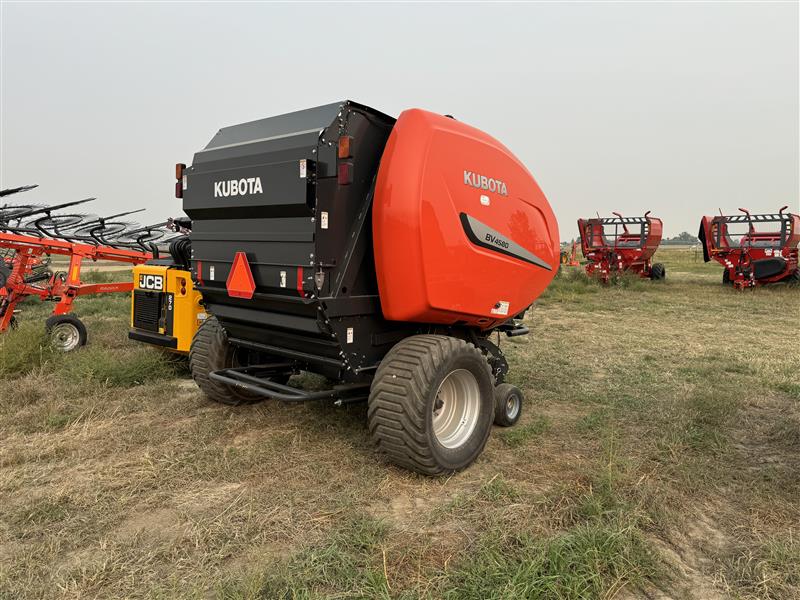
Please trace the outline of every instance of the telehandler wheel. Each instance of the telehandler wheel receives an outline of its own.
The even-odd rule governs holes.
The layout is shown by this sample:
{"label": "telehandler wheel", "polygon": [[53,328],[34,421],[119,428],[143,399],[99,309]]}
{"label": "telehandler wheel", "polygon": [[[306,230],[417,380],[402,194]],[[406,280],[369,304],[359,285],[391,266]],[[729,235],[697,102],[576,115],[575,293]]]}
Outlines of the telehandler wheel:
{"label": "telehandler wheel", "polygon": [[191,343],[189,357],[189,367],[192,376],[200,389],[209,399],[219,403],[235,406],[243,404],[254,403],[265,399],[263,396],[247,392],[235,387],[216,382],[209,377],[210,373],[221,369],[239,366],[236,360],[236,348],[229,344],[224,330],[215,317],[209,317],[200,325]]}
{"label": "telehandler wheel", "polygon": [[88,336],[86,327],[76,316],[68,314],[63,315],[55,315],[50,317],[46,320],[45,327],[46,331],[50,338],[50,343],[53,349],[63,352],[69,352],[83,346],[87,343]]}
{"label": "telehandler wheel", "polygon": [[515,386],[507,383],[499,384],[495,389],[495,410],[494,423],[499,426],[504,427],[510,427],[517,423],[522,413],[522,402],[523,396],[521,390]]}
{"label": "telehandler wheel", "polygon": [[651,268],[650,278],[655,281],[658,280],[664,280],[666,275],[666,271],[665,266],[661,263],[654,263]]}
{"label": "telehandler wheel", "polygon": [[494,389],[489,365],[483,353],[473,345],[456,338],[439,335],[417,335],[405,339],[394,346],[381,362],[372,384],[368,404],[368,423],[371,434],[378,448],[395,464],[423,474],[432,475],[455,472],[469,466],[483,450],[489,435],[494,414]]}

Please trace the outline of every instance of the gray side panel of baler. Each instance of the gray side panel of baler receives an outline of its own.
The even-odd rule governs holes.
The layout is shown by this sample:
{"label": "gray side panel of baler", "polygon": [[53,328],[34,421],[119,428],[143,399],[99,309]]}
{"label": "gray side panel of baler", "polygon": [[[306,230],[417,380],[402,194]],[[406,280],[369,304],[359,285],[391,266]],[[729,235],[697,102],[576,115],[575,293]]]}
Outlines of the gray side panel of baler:
{"label": "gray side panel of baler", "polygon": [[309,138],[315,138],[321,130],[329,126],[336,118],[345,102],[343,101],[295,112],[222,128],[202,151],[198,152],[193,159],[195,164],[258,153],[261,145],[274,149],[281,147],[286,148],[302,139],[305,144]]}

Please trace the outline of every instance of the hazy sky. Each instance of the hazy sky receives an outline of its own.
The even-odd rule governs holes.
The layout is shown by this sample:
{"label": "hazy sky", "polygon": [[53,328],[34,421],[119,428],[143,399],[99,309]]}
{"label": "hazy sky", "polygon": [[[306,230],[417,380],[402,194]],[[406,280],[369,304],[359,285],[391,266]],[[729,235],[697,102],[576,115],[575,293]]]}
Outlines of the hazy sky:
{"label": "hazy sky", "polygon": [[756,211],[773,211],[785,204],[799,209],[798,3],[566,4],[234,4],[230,3],[18,4],[2,2],[0,188],[39,182],[40,190],[26,194],[26,200],[56,202],[97,195],[96,212],[110,213],[126,207],[147,207],[150,221],[181,213],[173,189],[175,162],[191,162],[193,153],[207,143],[219,127],[350,98],[396,116],[405,108],[416,107],[452,114],[500,139],[530,168],[558,215],[562,240],[575,237],[577,217],[616,210],[633,215],[649,209],[664,219],[666,236],[685,230],[696,233],[701,215],[746,206]]}

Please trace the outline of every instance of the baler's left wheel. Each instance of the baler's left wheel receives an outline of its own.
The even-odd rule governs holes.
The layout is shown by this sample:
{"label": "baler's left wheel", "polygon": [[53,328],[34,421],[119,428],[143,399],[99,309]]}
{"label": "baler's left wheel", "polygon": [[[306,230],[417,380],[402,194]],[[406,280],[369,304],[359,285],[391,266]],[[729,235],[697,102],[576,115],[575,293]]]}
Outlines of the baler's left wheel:
{"label": "baler's left wheel", "polygon": [[[201,325],[196,332],[190,347],[189,360],[189,368],[192,376],[200,389],[209,399],[219,403],[234,406],[262,401],[265,397],[236,387],[217,382],[210,377],[211,372],[228,368],[242,366],[237,355],[237,349],[229,343],[226,332],[215,317],[209,317]],[[287,382],[291,373],[276,376],[271,379],[281,384]]]}
{"label": "baler's left wheel", "polygon": [[369,429],[378,448],[395,464],[429,476],[462,470],[472,463],[482,451],[487,441],[494,415],[494,393],[490,368],[483,353],[473,345],[453,337],[438,335],[418,335],[409,337],[395,345],[381,362],[371,387],[368,412]]}
{"label": "baler's left wheel", "polygon": [[87,343],[88,336],[86,328],[82,321],[73,315],[66,314],[64,315],[55,315],[48,318],[45,324],[46,333],[50,336],[50,342],[53,349],[63,352],[69,352],[83,346]]}
{"label": "baler's left wheel", "polygon": [[651,270],[650,276],[652,280],[661,280],[665,279],[666,273],[665,266],[661,263],[656,263],[652,265]]}

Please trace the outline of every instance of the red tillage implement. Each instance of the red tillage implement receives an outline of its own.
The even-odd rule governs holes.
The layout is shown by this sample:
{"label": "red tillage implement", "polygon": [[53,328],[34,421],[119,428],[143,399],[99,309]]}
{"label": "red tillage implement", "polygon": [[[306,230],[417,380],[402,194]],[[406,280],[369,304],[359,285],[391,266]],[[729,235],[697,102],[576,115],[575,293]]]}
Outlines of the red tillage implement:
{"label": "red tillage implement", "polygon": [[[54,214],[54,211],[83,204],[91,199],[47,207],[28,205],[0,205],[0,250],[5,250],[0,265],[0,333],[16,325],[15,310],[18,303],[31,296],[55,303],[52,315],[46,322],[46,327],[58,349],[66,351],[72,350],[86,343],[86,328],[78,318],[69,314],[76,297],[102,293],[131,292],[133,285],[132,281],[105,283],[82,283],[81,269],[85,261],[106,261],[134,265],[143,263],[153,257],[154,243],[165,235],[157,226],[133,228],[130,224],[114,220],[131,213],[125,213],[106,218],[95,218],[74,214]],[[69,263],[65,271],[55,272],[48,269],[53,255],[69,257]],[[3,197],[35,186],[0,192]]]}
{"label": "red tillage implement", "polygon": [[[629,272],[656,280],[664,279],[666,273],[664,265],[660,263],[651,264],[651,259],[660,244],[662,233],[662,219],[650,217],[648,211],[643,217],[625,217],[615,212],[615,218],[594,218],[578,220],[582,253],[588,262],[585,267],[587,274],[598,276],[605,284],[611,276]],[[635,230],[630,231],[629,226]]]}
{"label": "red tillage implement", "polygon": [[800,271],[798,267],[798,246],[800,242],[800,215],[784,212],[789,207],[785,206],[776,214],[752,214],[746,209],[738,209],[744,214],[734,215],[704,216],[701,221],[699,237],[703,245],[705,261],[715,260],[724,266],[722,283],[734,285],[738,289],[782,281],[800,283]]}

